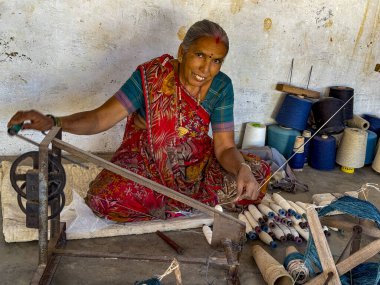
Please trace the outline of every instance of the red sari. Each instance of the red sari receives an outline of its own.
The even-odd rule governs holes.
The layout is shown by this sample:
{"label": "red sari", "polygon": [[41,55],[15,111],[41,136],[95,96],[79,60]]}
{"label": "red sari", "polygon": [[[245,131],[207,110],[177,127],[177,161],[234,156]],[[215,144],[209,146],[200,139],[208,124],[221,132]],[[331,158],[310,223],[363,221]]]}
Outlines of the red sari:
{"label": "red sari", "polygon": [[[213,206],[219,203],[231,194],[231,189],[226,188],[226,172],[221,168],[214,155],[212,139],[208,135],[210,120],[210,114],[190,96],[180,84],[168,55],[164,55],[138,67],[141,74],[146,110],[146,129],[139,128],[136,123],[137,113],[131,114],[128,119],[122,143],[111,160],[115,164],[168,187],[208,205]],[[181,211],[190,211],[189,206],[167,197],[107,170],[103,170],[91,184],[85,201],[97,215],[115,221],[124,222],[166,218],[181,215]],[[249,160],[255,176],[259,183],[270,174],[269,166],[253,155]],[[189,131],[183,136],[178,135],[178,130],[182,126]],[[262,187],[261,199],[265,194],[267,187]]]}

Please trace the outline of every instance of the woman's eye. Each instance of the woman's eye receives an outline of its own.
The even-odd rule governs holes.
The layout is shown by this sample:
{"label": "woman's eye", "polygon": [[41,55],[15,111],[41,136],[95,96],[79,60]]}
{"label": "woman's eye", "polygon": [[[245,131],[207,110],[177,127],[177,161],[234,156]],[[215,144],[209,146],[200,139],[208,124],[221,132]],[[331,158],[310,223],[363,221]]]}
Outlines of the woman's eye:
{"label": "woman's eye", "polygon": [[199,57],[203,57],[203,54],[201,53],[196,53],[196,56]]}
{"label": "woman's eye", "polygon": [[223,63],[222,62],[220,59],[216,59],[215,58],[214,63],[219,64]]}

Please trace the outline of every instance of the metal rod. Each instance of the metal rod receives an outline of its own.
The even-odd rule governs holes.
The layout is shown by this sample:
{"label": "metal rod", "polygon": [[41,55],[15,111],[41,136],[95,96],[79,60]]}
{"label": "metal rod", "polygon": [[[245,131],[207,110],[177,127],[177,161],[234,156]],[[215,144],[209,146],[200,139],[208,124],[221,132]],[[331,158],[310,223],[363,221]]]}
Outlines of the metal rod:
{"label": "metal rod", "polygon": [[311,77],[313,66],[311,66],[308,78],[307,86],[306,89],[308,89]]}

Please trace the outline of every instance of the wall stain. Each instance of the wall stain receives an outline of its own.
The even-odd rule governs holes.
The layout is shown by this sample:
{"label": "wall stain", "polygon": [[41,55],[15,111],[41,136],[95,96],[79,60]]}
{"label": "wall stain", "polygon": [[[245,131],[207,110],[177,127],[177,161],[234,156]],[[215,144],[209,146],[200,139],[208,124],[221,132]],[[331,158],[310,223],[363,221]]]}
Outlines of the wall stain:
{"label": "wall stain", "polygon": [[16,59],[27,60],[31,61],[31,58],[30,58],[24,54],[20,54],[20,53],[16,51],[12,51],[11,48],[12,42],[14,41],[14,37],[10,37],[10,38],[6,40],[0,38],[0,62],[6,62],[13,61],[13,59]]}
{"label": "wall stain", "polygon": [[365,58],[364,69],[365,74],[369,74],[373,72],[373,67],[375,64],[374,59],[375,61],[375,57],[373,54],[373,50],[374,44],[376,41],[377,36],[379,28],[380,28],[380,0],[378,0],[376,12],[374,16],[374,20],[367,45],[368,51]]}
{"label": "wall stain", "polygon": [[187,28],[185,26],[181,26],[178,31],[177,34],[178,37],[180,41],[184,41],[183,40],[187,31]]}
{"label": "wall stain", "polygon": [[271,18],[265,18],[264,21],[264,30],[269,31],[272,27],[272,22]]}
{"label": "wall stain", "polygon": [[325,28],[329,28],[332,27],[333,23],[333,22],[330,18],[324,25]]}
{"label": "wall stain", "polygon": [[370,0],[368,0],[366,6],[364,14],[362,20],[357,36],[356,36],[354,48],[352,54],[352,58],[356,52],[357,47],[364,30],[364,25],[366,21],[368,13],[369,3],[370,5]]}
{"label": "wall stain", "polygon": [[241,11],[242,7],[243,9],[244,0],[232,0],[231,6],[230,10],[231,9],[232,14],[236,14]]}
{"label": "wall stain", "polygon": [[317,25],[317,28],[324,27],[334,15],[333,14],[331,9],[328,9],[324,6],[316,12],[316,16],[315,20]]}

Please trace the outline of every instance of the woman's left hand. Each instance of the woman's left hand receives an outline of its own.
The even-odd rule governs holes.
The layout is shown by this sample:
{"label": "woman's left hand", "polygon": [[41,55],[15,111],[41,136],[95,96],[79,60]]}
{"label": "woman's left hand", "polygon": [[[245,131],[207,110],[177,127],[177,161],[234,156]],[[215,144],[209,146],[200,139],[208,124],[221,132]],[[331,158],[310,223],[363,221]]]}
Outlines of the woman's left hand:
{"label": "woman's left hand", "polygon": [[239,170],[236,178],[237,180],[237,196],[235,202],[236,202],[243,199],[256,200],[259,194],[259,185],[252,173],[250,168],[248,165],[242,164]]}

